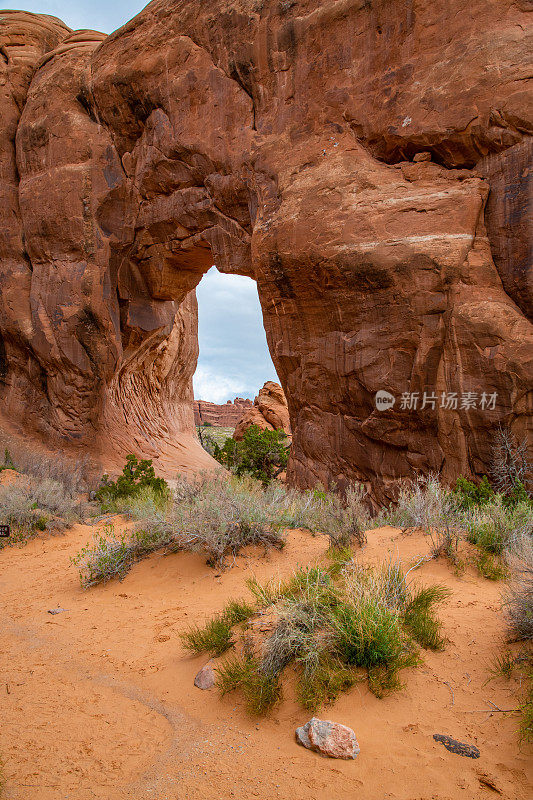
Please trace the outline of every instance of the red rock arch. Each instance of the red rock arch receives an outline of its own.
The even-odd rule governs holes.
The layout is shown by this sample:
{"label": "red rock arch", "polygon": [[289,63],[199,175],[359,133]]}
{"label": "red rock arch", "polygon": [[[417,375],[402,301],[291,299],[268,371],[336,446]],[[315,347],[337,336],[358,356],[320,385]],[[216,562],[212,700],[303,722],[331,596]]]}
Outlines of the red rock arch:
{"label": "red rock arch", "polygon": [[[253,2],[201,4],[156,0],[128,25],[105,39],[87,32],[70,36],[60,24],[51,41],[48,20],[26,82],[30,87],[9,124],[16,130],[16,149],[5,140],[6,159],[16,158],[16,215],[15,260],[4,243],[1,256],[5,290],[21,313],[14,322],[11,299],[2,308],[2,333],[8,368],[1,392],[8,412],[63,437],[156,453],[168,467],[192,427],[190,381],[196,356],[193,288],[214,260],[220,269],[256,278],[271,355],[288,399],[294,440],[288,477],[299,486],[359,479],[372,486],[378,497],[391,497],[398,480],[416,471],[440,470],[445,478],[488,471],[492,431],[502,421],[524,434],[531,423],[532,330],[524,309],[524,279],[515,264],[519,248],[508,247],[484,224],[488,191],[505,193],[506,179],[484,181],[476,167],[492,180],[485,158],[513,159],[514,148],[528,148],[532,127],[526,96],[527,15],[518,3],[478,0],[466,19],[460,0],[444,0],[415,8],[409,0],[369,3]],[[402,393],[498,393],[495,409],[399,408]],[[394,409],[377,411],[373,395],[382,388],[398,398]],[[21,14],[2,19],[0,30],[9,41],[9,26],[42,24]],[[498,225],[498,212],[490,211],[489,225]],[[497,270],[490,250],[498,242]]]}

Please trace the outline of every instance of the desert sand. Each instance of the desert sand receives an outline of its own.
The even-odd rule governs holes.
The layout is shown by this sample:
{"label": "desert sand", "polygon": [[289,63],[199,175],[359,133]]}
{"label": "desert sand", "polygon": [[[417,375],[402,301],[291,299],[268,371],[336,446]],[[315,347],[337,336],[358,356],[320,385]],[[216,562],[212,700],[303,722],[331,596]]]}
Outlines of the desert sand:
{"label": "desert sand", "polygon": [[[246,596],[245,579],[253,575],[263,580],[320,559],[327,548],[327,538],[297,531],[290,532],[284,552],[248,552],[238,558],[232,569],[219,574],[195,554],[156,555],[136,565],[125,579],[83,591],[70,559],[105,523],[94,526],[76,525],[64,535],[37,539],[22,548],[8,548],[0,552],[0,586],[3,608],[0,624],[2,718],[0,748],[5,764],[7,800],[218,800],[222,798],[378,800],[470,800],[500,796],[512,800],[525,800],[533,794],[532,749],[517,742],[518,714],[499,714],[494,707],[515,709],[519,696],[518,683],[498,678],[485,685],[493,658],[500,652],[505,632],[500,607],[501,586],[478,577],[470,570],[458,577],[444,560],[426,562],[410,576],[422,582],[446,584],[453,593],[440,613],[449,641],[443,653],[424,652],[424,666],[402,673],[406,688],[380,701],[362,683],[318,714],[353,727],[362,750],[351,762],[327,760],[296,745],[293,730],[311,716],[296,705],[288,679],[284,700],[267,719],[249,717],[238,694],[220,698],[216,690],[202,691],[193,686],[194,675],[208,659],[187,656],[177,635],[191,623],[200,623],[232,597]],[[368,546],[356,556],[363,562],[398,556],[407,565],[428,552],[430,545],[422,533],[385,528],[370,533]],[[438,732],[479,747],[481,758],[474,760],[452,754],[432,738]],[[112,521],[118,530],[125,522],[116,516]],[[65,610],[53,616],[47,612],[56,606]]]}

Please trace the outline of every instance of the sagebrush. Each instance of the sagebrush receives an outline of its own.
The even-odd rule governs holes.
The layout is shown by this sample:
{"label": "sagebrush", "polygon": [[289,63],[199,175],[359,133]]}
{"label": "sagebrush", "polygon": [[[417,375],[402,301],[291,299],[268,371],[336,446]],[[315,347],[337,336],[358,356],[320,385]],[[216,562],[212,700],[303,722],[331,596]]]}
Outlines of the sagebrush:
{"label": "sagebrush", "polygon": [[71,493],[85,493],[94,489],[97,484],[98,465],[88,456],[77,458],[58,450],[52,455],[46,455],[35,448],[0,431],[0,453],[4,453],[4,463],[0,465],[0,469],[9,468],[31,476],[38,480],[52,480],[61,484]]}
{"label": "sagebrush", "polygon": [[[374,568],[357,566],[351,559],[339,572],[337,560],[328,565],[300,569],[288,580],[261,587],[256,581],[250,584],[255,600],[255,608],[249,607],[248,620],[260,611],[274,621],[273,632],[265,639],[257,639],[252,626],[244,621],[239,650],[217,668],[217,683],[222,694],[239,688],[251,713],[265,713],[283,696],[282,674],[291,665],[297,673],[296,691],[300,703],[311,711],[332,700],[366,675],[370,689],[380,697],[401,686],[400,673],[404,668],[417,666],[420,662],[419,647],[441,649],[444,645],[441,625],[435,615],[435,607],[444,601],[448,593],[443,587],[418,587],[407,582],[400,564],[392,562]],[[223,615],[208,622],[192,640],[190,631],[183,634],[186,645],[195,652],[214,651],[209,645],[213,635],[213,625],[220,625]],[[238,637],[226,626],[223,651],[238,643]]]}
{"label": "sagebrush", "polygon": [[[230,566],[243,548],[252,545],[281,549],[284,545],[286,528],[302,528],[326,534],[333,545],[364,541],[364,527],[369,518],[364,504],[365,494],[359,487],[348,487],[345,499],[322,492],[300,492],[288,489],[279,483],[271,483],[265,488],[256,480],[211,473],[197,477],[194,481],[177,480],[172,490],[159,495],[147,484],[121,500],[118,508],[139,521],[133,530],[119,535],[110,529],[82,550],[74,561],[80,572],[82,584],[88,586],[117,577],[122,578],[136,561],[152,552],[159,550],[170,552],[185,550],[204,554],[208,563],[218,569]],[[117,501],[113,499],[113,507],[117,509]]]}
{"label": "sagebrush", "polygon": [[10,538],[0,539],[0,548],[9,545],[24,543],[42,531],[59,532],[76,522],[82,521],[90,508],[89,504],[82,500],[78,494],[74,493],[62,483],[48,478],[40,479],[30,476],[22,476],[20,480],[14,483],[0,486],[0,521],[12,527]]}

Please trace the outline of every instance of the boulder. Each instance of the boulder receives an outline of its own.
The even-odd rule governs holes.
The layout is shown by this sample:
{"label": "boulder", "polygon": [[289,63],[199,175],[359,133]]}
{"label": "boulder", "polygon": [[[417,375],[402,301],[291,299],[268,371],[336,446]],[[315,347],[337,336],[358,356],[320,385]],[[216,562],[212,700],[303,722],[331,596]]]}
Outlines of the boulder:
{"label": "boulder", "polygon": [[350,728],[341,724],[314,717],[303,726],[297,728],[295,733],[297,742],[308,749],[318,752],[322,755],[330,758],[355,759],[360,751],[354,731]]}
{"label": "boulder", "polygon": [[203,690],[207,690],[212,688],[215,684],[215,674],[212,667],[209,663],[203,666],[196,675],[194,681],[194,685],[198,688]]}
{"label": "boulder", "polygon": [[233,438],[238,441],[242,439],[246,430],[254,424],[264,430],[274,430],[283,431],[290,436],[290,422],[287,402],[282,387],[274,382],[268,380],[264,385],[255,399],[254,404],[245,410],[235,428]]}

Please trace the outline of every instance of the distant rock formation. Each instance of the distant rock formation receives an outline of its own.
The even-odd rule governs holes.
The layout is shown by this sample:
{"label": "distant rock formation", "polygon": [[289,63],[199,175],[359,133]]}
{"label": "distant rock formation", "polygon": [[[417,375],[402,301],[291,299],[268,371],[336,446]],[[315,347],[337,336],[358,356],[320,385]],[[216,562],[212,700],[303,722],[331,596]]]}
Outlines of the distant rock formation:
{"label": "distant rock formation", "polygon": [[283,431],[289,435],[291,434],[289,414],[286,397],[281,386],[274,382],[268,381],[264,385],[255,399],[253,405],[246,409],[235,427],[233,438],[238,441],[242,439],[246,430],[253,425],[257,425],[264,430],[276,430]]}
{"label": "distant rock formation", "polygon": [[56,18],[16,11],[0,12],[0,412],[25,435],[82,449],[106,461],[133,452],[154,459],[161,472],[211,464],[194,436],[192,380],[198,353],[195,287],[214,262],[220,271],[256,279],[268,344],[289,405],[293,441],[286,479],[299,487],[361,480],[379,500],[392,499],[404,477],[434,471],[447,480],[489,472],[493,435],[501,424],[530,437],[533,414],[531,203],[533,111],[531,103],[531,0],[471,0],[466,13],[464,0],[238,0],[156,0],[110,37],[90,31],[73,32]]}
{"label": "distant rock formation", "polygon": [[233,401],[228,401],[224,404],[216,404],[208,401],[200,400],[195,400],[193,406],[195,425],[199,426],[208,423],[215,426],[230,427],[235,427],[243,415],[245,410],[252,407],[252,401],[247,398],[236,397]]}

